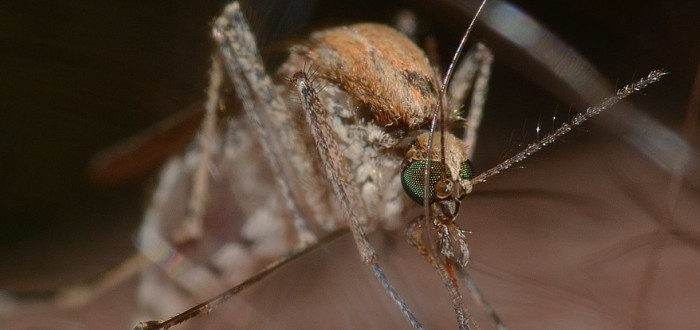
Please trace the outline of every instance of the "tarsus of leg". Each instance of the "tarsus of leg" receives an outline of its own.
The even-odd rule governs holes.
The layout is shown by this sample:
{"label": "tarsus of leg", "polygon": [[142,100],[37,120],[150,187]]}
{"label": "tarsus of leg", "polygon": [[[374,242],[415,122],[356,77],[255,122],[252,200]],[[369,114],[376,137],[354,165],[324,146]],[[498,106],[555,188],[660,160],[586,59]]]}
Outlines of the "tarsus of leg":
{"label": "tarsus of leg", "polygon": [[139,322],[134,328],[134,330],[149,330],[166,329],[183,322],[200,314],[209,312],[222,303],[226,301],[243,290],[261,280],[282,266],[326,244],[347,233],[347,229],[341,229],[326,236],[312,244],[298,247],[286,253],[285,255],[269,264],[263,269],[243,282],[231,288],[217,296],[195,306],[171,318],[164,320]]}
{"label": "tarsus of leg", "polygon": [[476,303],[483,308],[488,315],[491,320],[498,330],[508,330],[507,326],[504,324],[493,308],[484,297],[476,284],[473,279],[466,270],[460,268],[459,271],[462,277],[465,281],[468,289]]}

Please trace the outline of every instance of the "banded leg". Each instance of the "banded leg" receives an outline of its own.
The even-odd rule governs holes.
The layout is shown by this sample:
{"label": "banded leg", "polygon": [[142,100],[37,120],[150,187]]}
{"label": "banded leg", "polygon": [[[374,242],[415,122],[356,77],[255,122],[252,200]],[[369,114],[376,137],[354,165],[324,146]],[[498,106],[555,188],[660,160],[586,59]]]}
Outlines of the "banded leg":
{"label": "banded leg", "polygon": [[[270,182],[270,169],[260,165],[264,160],[253,137],[254,133],[245,123],[242,115],[232,113],[227,120],[225,130],[219,124],[214,130],[208,143],[210,152],[206,174],[213,173],[213,179],[207,189],[206,207],[216,210],[205,219],[207,227],[222,228],[223,232],[205,231],[200,239],[181,244],[170,239],[169,231],[181,227],[182,215],[187,213],[188,202],[192,197],[191,190],[196,184],[196,172],[202,168],[202,153],[194,147],[182,156],[174,157],[164,166],[140,230],[137,244],[140,252],[155,265],[144,268],[137,295],[141,313],[140,318],[175,314],[187,308],[196,302],[214,295],[247,278],[271,259],[275,259],[292,248],[294,239],[289,236],[291,224],[279,219],[289,219],[289,213],[281,202],[284,198],[274,191],[274,182]],[[222,75],[223,67],[215,62],[212,71]],[[219,91],[218,84],[211,84],[209,92],[216,95]],[[215,219],[234,217],[236,221],[227,221],[223,224]],[[249,162],[235,161],[246,156]],[[238,241],[239,236],[245,243]]]}
{"label": "banded leg", "polygon": [[163,320],[140,321],[134,328],[134,330],[149,330],[166,329],[186,321],[202,313],[208,313],[216,307],[250,286],[263,279],[284,265],[334,240],[347,232],[346,230],[338,230],[309,245],[297,247],[269,264],[260,271],[237,285],[210,299],[202,303],[198,304],[183,312],[173,317]]}
{"label": "banded leg", "polygon": [[249,120],[254,127],[271,167],[282,195],[292,215],[293,221],[301,245],[309,244],[317,240],[309,228],[308,222],[302,211],[300,193],[296,192],[290,182],[296,182],[296,177],[288,167],[283,166],[283,160],[299,156],[290,155],[280,141],[284,140],[291,143],[295,141],[294,137],[284,136],[286,130],[278,128],[291,120],[287,117],[279,118],[287,113],[284,102],[265,71],[252,33],[243,16],[238,2],[233,2],[224,9],[224,13],[215,23],[213,30],[214,39],[218,42],[223,59],[240,101]]}
{"label": "banded leg", "polygon": [[[157,186],[152,196],[137,238],[137,247],[142,254],[161,269],[145,268],[142,272],[142,278],[137,293],[139,304],[146,309],[158,313],[179,310],[191,303],[189,298],[193,292],[203,292],[202,287],[216,288],[216,275],[188,259],[177,247],[178,242],[203,238],[202,226],[207,192],[209,184],[208,178],[213,148],[218,148],[220,142],[215,132],[215,119],[219,101],[218,94],[223,75],[222,67],[214,62],[212,69],[205,117],[196,148],[188,150],[184,155],[170,159],[161,170]],[[186,216],[186,223],[182,223],[182,214]],[[197,281],[189,281],[188,278],[197,278]],[[170,299],[162,299],[165,294]]]}
{"label": "banded leg", "polygon": [[461,295],[454,280],[450,275],[444,265],[435,258],[432,249],[428,245],[424,243],[424,227],[427,225],[424,217],[420,217],[409,224],[406,231],[407,238],[409,242],[431,265],[438,273],[443,281],[443,283],[448,290],[458,321],[460,329],[471,329],[469,322],[469,316],[464,307],[464,303]]}
{"label": "banded leg", "polygon": [[487,47],[480,43],[476,47],[476,48],[467,53],[464,59],[456,70],[454,78],[450,84],[449,89],[449,100],[448,109],[453,110],[461,108],[466,100],[467,96],[471,94],[470,103],[468,109],[468,116],[466,120],[467,129],[463,139],[467,150],[468,159],[472,159],[477,140],[477,133],[481,120],[488,90],[488,83],[490,79],[493,60],[493,55]]}
{"label": "banded leg", "polygon": [[361,224],[367,221],[367,209],[356,188],[346,160],[340,148],[334,131],[331,126],[328,114],[322,106],[316,92],[312,86],[310,81],[304,72],[297,72],[291,79],[299,94],[301,103],[328,177],[334,189],[346,217],[349,221],[349,225],[363,262],[369,266],[380,283],[399,307],[407,319],[415,329],[422,329],[422,326],[388,280],[377,261],[377,255],[367,238]]}
{"label": "banded leg", "polygon": [[207,91],[207,100],[205,104],[205,115],[203,119],[197,141],[199,156],[199,162],[198,167],[194,174],[192,192],[188,203],[187,214],[184,222],[181,227],[174,232],[172,236],[175,242],[183,242],[188,240],[201,238],[203,234],[203,220],[205,213],[208,189],[210,176],[209,174],[213,141],[215,133],[217,118],[217,112],[220,102],[219,98],[221,86],[223,79],[223,70],[220,63],[214,58],[210,74],[210,84]]}

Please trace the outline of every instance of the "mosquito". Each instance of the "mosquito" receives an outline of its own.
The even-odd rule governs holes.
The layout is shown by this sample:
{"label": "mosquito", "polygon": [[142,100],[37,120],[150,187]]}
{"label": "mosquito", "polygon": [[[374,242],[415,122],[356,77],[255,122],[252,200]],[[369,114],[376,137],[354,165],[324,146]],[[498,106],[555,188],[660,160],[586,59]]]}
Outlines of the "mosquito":
{"label": "mosquito", "polygon": [[[367,238],[366,230],[395,230],[405,225],[408,242],[424,257],[441,278],[450,298],[459,329],[477,328],[465,306],[458,282],[469,262],[467,234],[456,222],[460,203],[475,185],[513,166],[621,100],[659,80],[666,72],[658,70],[618,90],[616,94],[574,116],[571,120],[494,167],[475,176],[469,159],[475,144],[493,55],[481,44],[468,54],[460,67],[456,66],[468,37],[486,1],[482,2],[462,39],[441,82],[423,51],[396,30],[379,24],[364,23],[312,32],[307,41],[291,46],[289,57],[271,78],[265,69],[255,39],[237,1],[229,4],[216,22],[212,33],[221,53],[214,57],[204,117],[196,146],[183,157],[171,161],[165,166],[140,232],[139,249],[174,281],[166,285],[158,284],[162,275],[145,270],[140,295],[142,305],[161,307],[152,314],[185,309],[188,299],[181,299],[186,292],[208,295],[222,287],[217,277],[225,278],[224,283],[240,283],[223,293],[167,320],[140,322],[135,329],[166,329],[213,308],[285,264],[330,241],[349,227],[361,258],[412,327],[420,330],[424,326],[384,273],[378,254]],[[218,232],[207,245],[198,243],[206,233],[205,217],[217,212],[249,214],[239,229],[240,237]],[[234,210],[207,210],[210,189],[231,189],[237,202]],[[221,94],[228,76],[244,113],[229,113]],[[412,203],[423,206],[423,215],[407,222],[405,209]],[[212,254],[209,265],[196,265],[188,261],[190,255]],[[466,118],[454,111],[473,93]],[[163,220],[183,210],[188,216],[183,222],[173,223]],[[239,187],[217,186],[217,178],[227,177]],[[467,125],[464,136],[455,135],[449,131],[457,125]],[[176,295],[165,300],[152,292],[163,289]],[[172,204],[184,198],[172,194],[187,192],[187,205]],[[472,84],[451,85],[453,75]],[[491,311],[476,289],[469,291]],[[492,311],[494,325],[506,328]],[[272,176],[274,181],[250,180]],[[260,263],[272,260],[259,271]]]}

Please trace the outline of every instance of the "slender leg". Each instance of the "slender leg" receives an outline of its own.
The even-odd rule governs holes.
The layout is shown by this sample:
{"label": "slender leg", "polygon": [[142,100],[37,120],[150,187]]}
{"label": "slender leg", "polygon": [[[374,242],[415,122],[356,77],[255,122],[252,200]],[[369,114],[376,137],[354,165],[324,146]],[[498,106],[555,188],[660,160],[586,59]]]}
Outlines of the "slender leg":
{"label": "slender leg", "polygon": [[[220,143],[215,131],[215,122],[219,101],[218,94],[223,77],[223,68],[214,60],[211,75],[205,118],[198,142],[198,148],[188,150],[183,156],[172,158],[162,169],[156,189],[153,193],[149,206],[146,210],[137,241],[137,246],[142,255],[156,264],[163,272],[151,272],[144,270],[143,277],[137,293],[139,302],[145,306],[156,306],[163,310],[179,310],[190,303],[186,297],[178,294],[177,286],[187,292],[205,293],[204,287],[215,289],[216,275],[206,268],[192,262],[177,248],[177,243],[195,238],[201,238],[204,212],[209,181],[209,172],[213,147],[217,148]],[[162,274],[173,280],[166,283],[160,283],[156,278]],[[170,299],[162,300],[161,294],[171,294]],[[185,223],[181,223],[183,213],[188,217]],[[197,277],[197,281],[187,280]],[[172,236],[163,232],[174,234]]]}
{"label": "slender leg", "polygon": [[168,319],[155,321],[143,321],[138,323],[133,330],[147,330],[166,329],[183,322],[200,314],[210,312],[211,310],[245,289],[261,280],[282,266],[334,240],[347,232],[346,230],[340,230],[330,234],[315,242],[305,246],[301,246],[288,252],[283,256],[267,265],[264,269],[237,285],[216,296],[181,313]]}
{"label": "slender leg", "polygon": [[365,205],[353,183],[352,175],[349,170],[347,162],[338,144],[337,138],[331,126],[328,114],[323,108],[311,83],[304,72],[297,72],[291,79],[299,94],[300,99],[328,177],[340,202],[346,217],[350,221],[349,225],[362,259],[371,269],[383,287],[396,303],[414,328],[419,329],[423,328],[413,314],[385,276],[377,260],[376,252],[368,241],[361,224],[366,223],[367,215]]}
{"label": "slender leg", "polygon": [[488,48],[479,42],[476,48],[468,53],[455,72],[454,78],[450,84],[449,89],[450,101],[448,109],[452,110],[462,107],[471,91],[471,97],[466,120],[467,127],[464,140],[467,151],[468,158],[471,159],[477,142],[477,131],[481,121],[484,105],[488,91],[488,83],[490,79],[493,56]]}
{"label": "slender leg", "polygon": [[478,287],[472,278],[465,269],[460,269],[460,273],[466,282],[467,287],[472,297],[478,305],[482,307],[486,312],[491,320],[498,330],[508,330],[507,326],[503,322],[497,314],[492,306],[486,301]]}
{"label": "slender leg", "polygon": [[[176,227],[170,236],[175,243],[201,238],[204,213],[206,206],[209,183],[209,170],[212,164],[211,157],[216,144],[216,114],[219,104],[219,92],[223,77],[223,68],[215,58],[213,63],[205,108],[205,115],[200,129],[196,148],[188,152],[185,157],[173,160],[166,165],[154,196],[153,200],[146,213],[147,218],[140,234],[139,245],[141,253],[134,256],[107,273],[97,281],[74,287],[70,287],[59,292],[56,299],[62,305],[81,306],[101,292],[138,272],[148,260],[159,263],[158,253],[165,251],[173,255],[179,255],[168,239],[164,238],[158,228],[158,224],[162,224],[167,217],[162,210],[171,208],[163,203],[174,198],[170,195],[176,193],[173,184],[181,178],[192,177],[192,188],[187,205],[185,222]],[[196,159],[196,166],[187,166],[186,158]],[[186,268],[193,269],[193,264],[186,267],[180,267],[181,272]]]}
{"label": "slender leg", "polygon": [[464,309],[464,305],[463,300],[452,277],[448,273],[443,264],[436,259],[432,250],[429,246],[424,243],[424,233],[423,228],[427,225],[424,216],[411,222],[407,228],[406,233],[409,243],[418,250],[419,254],[423,255],[433,268],[437,271],[441,278],[450,295],[457,318],[461,329],[470,329],[468,313]]}
{"label": "slender leg", "polygon": [[148,260],[138,253],[136,253],[127,259],[105,273],[99,276],[96,280],[67,287],[62,289],[57,292],[54,298],[57,305],[62,307],[71,308],[77,308],[85,306],[94,299],[106,291],[113,288],[132,277],[147,264]]}
{"label": "slender leg", "polygon": [[448,97],[447,110],[453,110],[463,108],[471,91],[479,65],[479,60],[477,57],[478,48],[474,47],[467,51],[455,70],[454,77],[448,87]]}
{"label": "slender leg", "polygon": [[[182,214],[187,212],[187,201],[192,198],[191,188],[196,185],[196,173],[201,167],[201,152],[197,149],[191,149],[184,156],[171,159],[163,170],[139,233],[138,246],[143,256],[158,266],[144,269],[138,291],[138,301],[145,313],[139,317],[149,318],[153,315],[171,315],[186,309],[198,300],[215,295],[245,278],[249,278],[263,261],[278,257],[292,248],[285,234],[288,224],[278,219],[287,219],[289,215],[284,208],[280,194],[270,194],[270,183],[259,180],[269,175],[269,170],[235,163],[241,157],[254,157],[255,161],[262,161],[262,155],[254,154],[260,147],[252,141],[254,133],[242,126],[244,119],[234,115],[227,120],[227,137],[222,137],[218,128],[209,143],[212,151],[209,169],[215,168],[221,171],[221,175],[238,184],[245,194],[238,203],[249,203],[256,208],[241,204],[241,213],[249,215],[243,222],[240,235],[246,240],[245,244],[235,240],[229,241],[207,257],[205,262],[191,252],[212,247],[211,235],[204,233],[202,240],[184,245],[174,243],[164,233],[180,226]],[[223,67],[216,58],[211,74],[223,75]],[[214,186],[208,189],[232,189],[227,185],[222,187],[221,182],[214,181]],[[217,194],[212,193],[213,200],[208,205],[217,204]],[[218,91],[218,84],[211,84],[210,91]],[[245,229],[251,224],[257,228],[252,232]]]}
{"label": "slender leg", "polygon": [[198,139],[199,161],[198,167],[194,174],[193,185],[192,191],[188,205],[186,218],[181,228],[173,233],[173,241],[178,242],[201,238],[203,234],[203,218],[205,214],[208,186],[209,188],[209,171],[211,160],[212,146],[216,127],[217,111],[220,102],[219,95],[220,88],[223,78],[223,70],[219,61],[214,58],[210,74],[210,84],[207,93],[207,100],[205,106],[205,114],[200,131]]}
{"label": "slender leg", "polygon": [[467,119],[467,131],[465,137],[465,145],[467,149],[468,158],[472,158],[477,140],[477,131],[481,121],[484,103],[485,103],[488,91],[488,84],[491,73],[491,68],[493,61],[493,56],[489,50],[482,44],[478,44],[476,56],[480,64],[476,79],[474,85],[471,102],[469,108],[469,115]]}
{"label": "slender leg", "polygon": [[234,84],[236,92],[250,121],[255,128],[285,201],[292,215],[294,224],[301,244],[304,245],[316,241],[315,235],[310,231],[306,218],[302,213],[302,209],[299,195],[289,183],[296,182],[296,178],[289,168],[283,166],[283,160],[291,158],[280,142],[284,130],[277,129],[272,124],[287,120],[278,118],[281,114],[287,113],[284,103],[264,69],[256,45],[253,35],[243,16],[238,3],[234,2],[225,8],[223,15],[216,21],[213,31],[214,39],[218,42],[228,73]]}

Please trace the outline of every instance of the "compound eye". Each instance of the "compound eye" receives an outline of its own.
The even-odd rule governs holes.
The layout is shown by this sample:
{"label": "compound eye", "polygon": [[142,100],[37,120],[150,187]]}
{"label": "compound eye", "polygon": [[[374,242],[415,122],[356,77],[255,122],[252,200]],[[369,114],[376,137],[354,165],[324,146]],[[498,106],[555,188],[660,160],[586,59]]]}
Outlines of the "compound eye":
{"label": "compound eye", "polygon": [[468,160],[461,164],[459,173],[460,179],[465,180],[469,180],[473,178],[474,176],[472,163]]}
{"label": "compound eye", "polygon": [[[424,172],[426,168],[427,160],[415,160],[403,168],[401,175],[401,180],[405,191],[411,199],[422,205],[424,204]],[[431,161],[429,175],[429,203],[433,202],[435,198],[435,184],[444,176],[445,170],[443,163]]]}

